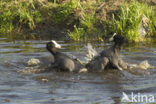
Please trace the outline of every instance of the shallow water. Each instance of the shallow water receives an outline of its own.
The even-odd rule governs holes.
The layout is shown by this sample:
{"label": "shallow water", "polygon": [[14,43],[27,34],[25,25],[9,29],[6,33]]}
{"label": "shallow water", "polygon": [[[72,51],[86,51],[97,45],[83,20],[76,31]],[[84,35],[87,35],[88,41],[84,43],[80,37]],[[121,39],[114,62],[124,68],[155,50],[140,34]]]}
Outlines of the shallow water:
{"label": "shallow water", "polygon": [[[108,71],[101,73],[86,73],[82,74],[59,72],[52,72],[33,74],[23,75],[16,72],[23,69],[27,66],[27,61],[31,58],[36,58],[40,59],[43,68],[48,66],[50,63],[50,58],[51,54],[45,49],[45,45],[47,41],[40,40],[24,41],[9,41],[5,38],[0,38],[0,99],[0,104],[120,104],[124,102],[121,99],[123,95],[122,94],[124,91],[130,98],[132,91],[134,94],[151,95],[155,97],[154,101],[156,104],[156,69],[144,70],[139,69],[133,72],[125,71],[122,72],[118,71]],[[123,59],[129,63],[139,63],[144,60],[148,60],[151,65],[156,66],[156,45],[153,43],[145,45],[146,44],[132,45],[125,45],[122,51],[122,55]],[[68,54],[72,54],[79,58],[81,61],[85,62],[84,57],[86,53],[86,50],[83,43],[70,43],[62,41],[58,41],[63,47],[61,51]],[[112,44],[105,43],[101,44],[94,44],[96,50],[100,51],[104,48],[108,47]],[[48,82],[41,81],[45,78],[49,80]],[[142,104],[146,102],[140,103]]]}

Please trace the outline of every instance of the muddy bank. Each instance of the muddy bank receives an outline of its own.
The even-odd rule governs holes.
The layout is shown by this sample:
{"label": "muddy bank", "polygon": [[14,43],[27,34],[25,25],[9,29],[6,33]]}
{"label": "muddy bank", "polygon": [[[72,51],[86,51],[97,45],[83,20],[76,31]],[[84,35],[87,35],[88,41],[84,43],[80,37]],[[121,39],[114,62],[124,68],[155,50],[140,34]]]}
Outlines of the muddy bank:
{"label": "muddy bank", "polygon": [[[131,25],[128,20],[122,21],[120,19],[123,5],[129,5],[132,1],[112,0],[108,0],[104,1],[100,0],[96,1],[97,0],[81,0],[83,1],[75,0],[77,1],[71,0],[61,0],[54,2],[56,1],[39,0],[35,0],[31,2],[22,1],[18,3],[17,2],[6,2],[2,1],[2,6],[4,6],[4,8],[0,8],[3,12],[2,11],[2,16],[0,18],[2,18],[0,31],[1,35],[6,34],[16,34],[11,37],[13,37],[19,39],[19,38],[28,39],[54,39],[73,40],[77,41],[82,40],[87,40],[92,37],[92,39],[98,40],[102,40],[108,37],[114,33],[115,31],[119,34],[124,35],[129,40],[134,40],[137,36],[133,37],[135,31],[137,30],[132,28],[126,30],[126,28],[124,31],[124,27],[120,26],[120,22],[123,26],[122,22],[126,22],[126,26]],[[149,10],[150,12],[155,9],[153,8],[156,4],[155,0],[148,0],[145,2],[141,0],[137,0],[134,2],[141,3],[138,5],[147,4],[145,7],[148,5],[150,7],[154,9]],[[154,28],[155,25],[152,25],[151,24],[150,30],[151,37],[155,33]],[[8,14],[8,11],[12,12],[10,13],[12,14]],[[147,14],[146,16],[148,17],[151,16]],[[152,24],[155,24],[155,22],[152,22]],[[136,27],[139,24],[135,24]],[[20,11],[16,13],[15,11]],[[10,5],[6,5],[9,4],[10,3]],[[20,5],[22,6],[17,6]],[[150,20],[153,21],[155,20]],[[135,22],[137,21],[132,21]],[[130,35],[125,35],[128,34]]]}

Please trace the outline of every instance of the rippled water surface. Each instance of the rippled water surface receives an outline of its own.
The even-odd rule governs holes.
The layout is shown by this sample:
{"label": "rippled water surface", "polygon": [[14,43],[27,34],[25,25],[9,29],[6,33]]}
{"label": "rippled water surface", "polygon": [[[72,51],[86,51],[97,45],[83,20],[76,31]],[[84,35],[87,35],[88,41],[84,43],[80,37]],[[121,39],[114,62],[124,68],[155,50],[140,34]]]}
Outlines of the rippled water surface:
{"label": "rippled water surface", "polygon": [[[0,38],[0,104],[118,104],[123,103],[121,100],[123,91],[130,97],[132,92],[136,94],[141,93],[139,94],[151,95],[155,96],[155,104],[156,102],[156,69],[144,70],[139,69],[135,72],[123,71],[124,72],[116,71],[106,71],[102,73],[86,73],[82,74],[59,72],[48,72],[35,74],[31,74],[23,75],[16,72],[21,70],[28,66],[27,61],[31,58],[35,58],[40,59],[41,63],[43,67],[47,67],[50,63],[50,58],[51,54],[45,49],[45,45],[47,41],[41,41],[37,40],[29,41],[9,41],[5,38]],[[148,44],[142,44],[136,45],[125,45],[121,53],[124,60],[129,63],[139,63],[144,60],[148,60],[151,65],[156,66],[156,46],[154,43]],[[79,58],[81,61],[85,62],[84,57],[86,53],[86,49],[84,47],[85,44],[75,43],[71,43],[60,41],[59,42],[63,47],[60,51],[68,54],[72,54]],[[104,43],[101,44],[97,43],[93,45],[95,46],[97,51],[100,51],[105,48],[110,46],[112,44]],[[39,80],[45,78],[49,80],[48,82],[41,81]]]}

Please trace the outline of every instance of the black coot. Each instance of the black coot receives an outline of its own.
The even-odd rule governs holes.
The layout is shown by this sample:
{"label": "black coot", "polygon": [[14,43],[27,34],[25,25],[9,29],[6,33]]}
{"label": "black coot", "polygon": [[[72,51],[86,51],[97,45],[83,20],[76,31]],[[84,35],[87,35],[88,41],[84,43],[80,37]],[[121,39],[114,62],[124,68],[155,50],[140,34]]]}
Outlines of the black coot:
{"label": "black coot", "polygon": [[106,49],[99,53],[99,55],[94,57],[90,62],[86,64],[86,66],[89,72],[90,70],[92,71],[103,71],[105,69],[118,69],[120,70],[127,69],[127,65],[122,59],[120,55],[120,51],[122,46],[124,42],[124,37],[120,35],[115,35],[117,34],[113,35],[110,39],[110,41],[113,41],[114,43],[115,44],[111,47],[107,49]]}
{"label": "black coot", "polygon": [[75,72],[79,72],[81,68],[82,70],[83,66],[82,64],[81,64],[75,59],[70,58],[70,57],[63,53],[57,51],[57,48],[61,48],[61,47],[56,41],[52,40],[53,41],[48,42],[46,46],[47,50],[54,56],[54,60],[53,67],[54,67],[63,71]]}

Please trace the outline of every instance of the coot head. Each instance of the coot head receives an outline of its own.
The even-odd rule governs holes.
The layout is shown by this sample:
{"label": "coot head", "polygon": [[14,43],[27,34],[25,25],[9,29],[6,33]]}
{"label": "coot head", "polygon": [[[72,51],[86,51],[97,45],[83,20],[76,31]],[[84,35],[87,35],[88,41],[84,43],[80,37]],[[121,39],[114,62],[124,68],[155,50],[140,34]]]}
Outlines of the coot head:
{"label": "coot head", "polygon": [[124,37],[120,35],[117,35],[116,33],[108,40],[113,41],[114,41],[115,45],[120,46],[122,46],[124,42]]}
{"label": "coot head", "polygon": [[46,44],[46,46],[47,50],[53,54],[55,54],[56,53],[56,49],[62,48],[61,47],[56,41],[52,40]]}

